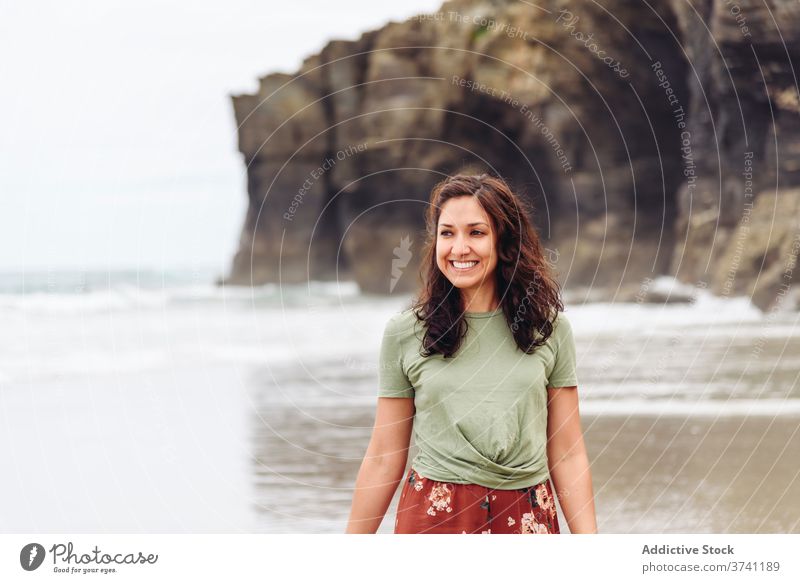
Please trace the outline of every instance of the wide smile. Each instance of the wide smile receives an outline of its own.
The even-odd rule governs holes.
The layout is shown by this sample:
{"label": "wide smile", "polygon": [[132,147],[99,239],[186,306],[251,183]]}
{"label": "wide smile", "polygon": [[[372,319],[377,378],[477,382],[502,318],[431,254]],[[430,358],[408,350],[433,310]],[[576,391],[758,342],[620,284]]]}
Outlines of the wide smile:
{"label": "wide smile", "polygon": [[451,268],[455,271],[459,273],[469,272],[473,270],[477,267],[480,262],[475,260],[462,262],[463,261],[449,261]]}

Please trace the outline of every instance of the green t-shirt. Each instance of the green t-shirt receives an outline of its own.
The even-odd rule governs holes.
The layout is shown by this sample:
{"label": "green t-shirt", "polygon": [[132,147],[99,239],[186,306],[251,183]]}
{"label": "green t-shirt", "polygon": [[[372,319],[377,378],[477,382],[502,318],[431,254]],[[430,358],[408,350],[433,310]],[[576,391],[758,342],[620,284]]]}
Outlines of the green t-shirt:
{"label": "green t-shirt", "polygon": [[495,489],[520,489],[538,484],[549,478],[546,448],[547,440],[547,387],[577,387],[575,346],[570,322],[559,312],[554,324],[554,330],[547,342],[529,355],[518,349],[501,307],[493,312],[465,313],[468,325],[466,337],[454,357],[446,359],[440,354],[422,358],[423,322],[418,321],[410,308],[391,317],[385,327],[380,352],[378,397],[415,398],[414,440],[419,452],[412,461],[412,467],[422,476],[438,481],[476,484]]}

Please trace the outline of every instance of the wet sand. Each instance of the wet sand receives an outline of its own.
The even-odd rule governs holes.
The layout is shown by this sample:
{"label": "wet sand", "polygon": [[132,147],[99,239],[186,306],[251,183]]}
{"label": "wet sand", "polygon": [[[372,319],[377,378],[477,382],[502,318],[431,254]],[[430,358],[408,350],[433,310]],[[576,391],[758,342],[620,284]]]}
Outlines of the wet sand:
{"label": "wet sand", "polygon": [[[369,441],[374,417],[374,397],[352,394],[357,379],[344,379],[324,398],[298,384],[290,391],[264,391],[254,379],[243,376],[243,386],[230,380],[237,374],[229,366],[199,371],[145,375],[117,380],[112,387],[105,378],[92,383],[51,383],[2,393],[6,439],[0,441],[0,455],[10,463],[9,478],[2,487],[4,503],[0,505],[4,532],[216,532],[335,533],[344,531],[358,469]],[[800,533],[800,415],[731,416],[717,419],[708,416],[584,415],[581,419],[592,466],[599,530],[608,533]],[[400,487],[378,532],[391,533]],[[569,529],[559,508],[562,533]],[[409,463],[417,452],[411,447]]]}
{"label": "wet sand", "polygon": [[730,417],[715,419],[711,417],[595,417],[583,416],[585,440],[592,465],[599,531],[610,533],[799,533],[800,526],[800,417]]}
{"label": "wet sand", "polygon": [[[583,415],[582,420],[592,471],[599,531],[608,533],[800,533],[800,465],[796,462],[800,445],[800,416],[705,417],[593,416]],[[271,428],[293,444],[295,452],[281,462],[276,436],[263,433],[259,459],[265,462],[272,456],[271,469],[263,466],[256,493],[262,503],[258,529],[262,532],[343,532],[349,512],[353,485],[370,432],[371,410],[304,410],[324,423],[342,426],[325,437],[311,430],[315,422],[275,421]],[[400,485],[378,533],[392,533]],[[559,507],[562,532],[570,531]],[[280,503],[288,496],[293,500],[289,507]],[[417,450],[412,446],[409,457],[409,464]],[[330,453],[330,457],[320,457],[320,450]],[[276,469],[283,469],[283,476],[276,476]]]}

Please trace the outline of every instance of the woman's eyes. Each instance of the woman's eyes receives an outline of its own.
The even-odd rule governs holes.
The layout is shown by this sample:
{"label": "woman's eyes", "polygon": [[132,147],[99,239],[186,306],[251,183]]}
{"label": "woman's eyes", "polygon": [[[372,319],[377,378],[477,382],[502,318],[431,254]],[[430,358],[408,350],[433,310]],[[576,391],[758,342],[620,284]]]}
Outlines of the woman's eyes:
{"label": "woman's eyes", "polygon": [[[483,235],[486,234],[482,231],[475,229],[477,230],[474,230],[470,233],[473,234]],[[440,235],[450,234],[452,232],[448,230],[445,230],[440,232]]]}

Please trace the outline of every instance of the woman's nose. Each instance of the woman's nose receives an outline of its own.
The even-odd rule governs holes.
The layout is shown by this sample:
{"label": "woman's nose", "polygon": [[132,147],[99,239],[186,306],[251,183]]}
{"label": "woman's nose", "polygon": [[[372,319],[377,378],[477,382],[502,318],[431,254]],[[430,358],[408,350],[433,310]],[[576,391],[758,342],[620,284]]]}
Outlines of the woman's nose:
{"label": "woman's nose", "polygon": [[454,241],[453,248],[453,255],[465,255],[469,253],[469,247],[465,239],[459,237]]}

